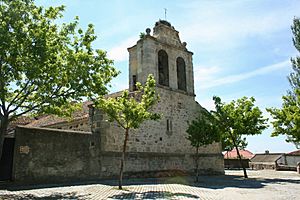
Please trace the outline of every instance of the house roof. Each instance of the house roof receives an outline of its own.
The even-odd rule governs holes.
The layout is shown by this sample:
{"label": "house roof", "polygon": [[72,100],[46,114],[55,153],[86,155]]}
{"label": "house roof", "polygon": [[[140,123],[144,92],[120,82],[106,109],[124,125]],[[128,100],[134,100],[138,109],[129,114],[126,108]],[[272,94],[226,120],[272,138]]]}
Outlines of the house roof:
{"label": "house roof", "polygon": [[273,163],[279,159],[281,156],[282,158],[283,153],[271,153],[267,154],[256,154],[253,158],[252,157],[250,161],[253,162],[269,163]]}
{"label": "house roof", "polygon": [[84,119],[88,119],[89,115],[89,108],[88,106],[92,103],[89,101],[83,102],[82,109],[75,111],[72,115],[70,119],[66,117],[61,117],[54,115],[48,115],[40,116],[39,119],[35,120],[30,123],[29,123],[25,126],[30,127],[45,127],[60,123],[77,120]]}
{"label": "house roof", "polygon": [[34,121],[35,119],[33,117],[25,116],[21,116],[16,119],[10,122],[8,127],[6,137],[13,137],[14,135],[14,131],[17,126],[22,125],[23,125],[23,126],[28,124]]}
{"label": "house roof", "polygon": [[294,151],[286,154],[289,155],[300,155],[300,150],[298,150]]}
{"label": "house roof", "polygon": [[[230,151],[227,151],[224,155],[224,159],[237,159],[238,157],[237,151],[234,149]],[[254,155],[253,153],[247,150],[239,150],[239,152],[242,158],[251,159]]]}

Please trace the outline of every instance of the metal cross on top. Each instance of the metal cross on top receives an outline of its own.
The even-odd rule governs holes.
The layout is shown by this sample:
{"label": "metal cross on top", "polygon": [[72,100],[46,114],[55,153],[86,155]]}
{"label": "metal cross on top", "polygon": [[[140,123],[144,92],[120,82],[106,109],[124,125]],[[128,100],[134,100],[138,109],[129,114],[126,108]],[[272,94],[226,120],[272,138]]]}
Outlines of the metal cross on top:
{"label": "metal cross on top", "polygon": [[165,18],[166,21],[167,19],[167,10],[168,9],[164,8]]}

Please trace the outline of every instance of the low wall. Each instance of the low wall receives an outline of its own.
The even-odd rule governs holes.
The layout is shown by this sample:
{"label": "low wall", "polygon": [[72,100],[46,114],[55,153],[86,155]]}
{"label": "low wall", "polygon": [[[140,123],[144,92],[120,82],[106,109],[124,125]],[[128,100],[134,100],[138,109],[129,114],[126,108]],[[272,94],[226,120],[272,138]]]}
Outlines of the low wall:
{"label": "low wall", "polygon": [[[118,177],[119,171],[121,152],[113,152],[101,151],[99,134],[94,135],[88,132],[80,132],[52,129],[38,128],[18,127],[16,130],[16,137],[13,164],[13,180],[20,182],[43,183],[65,182],[72,181],[91,180]],[[195,162],[195,154],[177,153],[137,152],[126,153],[124,172],[125,176],[135,176],[139,174],[145,177],[154,175],[148,172],[156,172],[177,170],[189,173],[194,172]],[[215,153],[210,154],[204,153],[199,155],[199,169],[202,174],[224,174],[224,168],[223,155]]]}
{"label": "low wall", "polygon": [[13,170],[13,179],[17,181],[28,182],[51,182],[88,179],[93,179],[101,176],[101,162],[99,158],[99,152],[97,146],[98,143],[97,138],[88,132],[80,132],[59,130],[40,128],[32,128],[18,127],[16,130],[16,135]]}
{"label": "low wall", "polygon": [[[195,168],[195,154],[164,153],[154,153],[140,152],[138,153],[126,153],[125,160],[125,165],[124,172],[125,176],[129,176],[138,174],[144,176],[138,172],[155,172],[172,170],[177,171],[177,170],[189,173],[193,172]],[[224,169],[223,154],[199,154],[199,172],[203,174],[224,174]],[[117,152],[101,152],[102,164],[102,173],[103,177],[116,177],[119,172],[119,168],[121,153]]]}
{"label": "low wall", "polygon": [[286,165],[291,166],[289,167],[294,167],[296,168],[298,162],[300,162],[300,155],[290,155],[286,154],[285,157],[286,161]]}
{"label": "low wall", "polygon": [[[238,159],[224,159],[224,167],[230,169],[237,169],[242,168],[241,163],[240,165],[240,160]],[[242,163],[245,168],[249,168],[249,159],[242,159]]]}

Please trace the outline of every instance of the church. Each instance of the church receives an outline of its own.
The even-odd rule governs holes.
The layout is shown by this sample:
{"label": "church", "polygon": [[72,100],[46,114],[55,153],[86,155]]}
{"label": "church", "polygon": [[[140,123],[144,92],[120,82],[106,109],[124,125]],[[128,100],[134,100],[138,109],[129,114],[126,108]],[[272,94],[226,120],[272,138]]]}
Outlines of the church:
{"label": "church", "polygon": [[[194,163],[194,156],[195,151],[188,140],[186,131],[188,127],[187,122],[195,119],[202,108],[195,100],[194,87],[194,81],[192,57],[193,53],[187,50],[185,42],[181,42],[179,36],[179,32],[172,27],[170,23],[163,20],[156,22],[152,35],[150,27],[146,29],[146,33],[141,38],[134,46],[128,48],[129,56],[129,91],[134,91],[136,82],[145,83],[149,74],[153,74],[157,84],[156,90],[160,97],[159,103],[155,106],[154,111],[162,114],[162,118],[158,121],[145,121],[138,130],[131,130],[129,135],[128,148],[127,152],[132,153],[139,153],[145,156],[131,163],[130,161],[126,163],[126,167],[127,171],[149,171],[173,169],[177,169],[185,171],[193,171]],[[101,136],[101,147],[104,151],[113,152],[121,152],[124,138],[123,131],[117,124],[108,122],[104,113],[95,111],[94,124],[95,132]],[[221,148],[220,144],[217,143],[200,148],[200,167],[203,173],[223,173],[223,159],[221,156]],[[154,162],[157,156],[161,158]]]}
{"label": "church", "polygon": [[[128,48],[129,56],[129,91],[132,92],[136,90],[135,86],[136,82],[145,83],[149,74],[153,74],[157,83],[156,90],[160,97],[160,101],[154,106],[154,111],[163,115],[159,121],[145,121],[138,130],[130,130],[126,154],[124,172],[125,176],[135,176],[139,174],[152,174],[170,171],[181,171],[187,173],[193,173],[195,166],[195,150],[187,139],[188,121],[194,120],[202,109],[201,105],[195,101],[193,65],[192,57],[193,53],[188,50],[186,42],[181,42],[178,31],[168,22],[160,19],[155,25],[153,29],[147,28],[135,45]],[[109,178],[118,176],[120,159],[124,137],[124,130],[115,123],[109,122],[107,116],[99,110],[90,105],[85,119],[78,122],[81,126],[86,128],[80,131],[71,128],[78,126],[76,121],[67,121],[47,128],[43,127],[24,126],[15,128],[13,160],[11,172],[11,179],[16,181],[49,182]],[[199,148],[199,170],[204,174],[224,174],[224,163],[220,142]],[[114,97],[121,95],[121,91],[107,96]],[[68,126],[69,122],[73,126]]]}

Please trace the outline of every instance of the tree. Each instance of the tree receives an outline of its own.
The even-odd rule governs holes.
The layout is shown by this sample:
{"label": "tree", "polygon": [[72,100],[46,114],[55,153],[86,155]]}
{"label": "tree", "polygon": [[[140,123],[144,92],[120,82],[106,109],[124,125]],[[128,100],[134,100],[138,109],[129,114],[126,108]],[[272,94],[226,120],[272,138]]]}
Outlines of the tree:
{"label": "tree", "polygon": [[159,97],[156,93],[155,88],[156,84],[153,75],[149,75],[146,82],[143,88],[140,83],[136,84],[137,90],[129,94],[128,90],[125,90],[120,97],[114,98],[99,98],[96,102],[95,106],[105,112],[108,116],[111,122],[117,122],[125,131],[124,139],[123,143],[122,154],[120,165],[119,182],[119,189],[122,189],[123,168],[124,168],[126,148],[130,129],[135,129],[139,128],[142,123],[146,120],[158,120],[160,117],[160,115],[150,110],[158,101]]}
{"label": "tree", "polygon": [[[272,136],[285,135],[287,136],[286,142],[291,142],[295,144],[296,148],[300,148],[300,99],[300,58],[299,56],[295,58],[291,58],[293,72],[287,77],[289,81],[292,89],[288,91],[286,95],[282,97],[283,102],[282,104],[282,108],[278,109],[276,108],[272,108],[266,109],[271,115],[274,120],[271,122],[275,130],[272,132]],[[300,52],[300,18],[295,18],[293,22],[292,31],[294,36],[293,41],[295,48]]]}
{"label": "tree", "polygon": [[107,93],[106,86],[112,78],[118,74],[116,70],[112,67],[113,62],[106,57],[106,52],[92,49],[92,43],[96,38],[94,31],[93,25],[89,24],[86,32],[77,27],[79,18],[77,16],[73,22],[60,25],[55,24],[55,20],[63,17],[64,6],[44,8],[35,5],[33,0],[2,0],[0,6],[0,99],[0,155],[2,155],[2,148],[5,134],[9,123],[20,116],[30,113],[47,113],[63,115],[68,115],[77,107],[75,102],[82,101],[83,96],[89,99],[96,98]]}
{"label": "tree", "polygon": [[235,101],[234,100],[227,104],[223,103],[219,97],[214,97],[215,104],[216,110],[214,114],[218,122],[218,124],[221,134],[222,141],[225,141],[226,146],[231,148],[231,149],[235,148],[237,152],[239,160],[244,172],[244,177],[248,178],[245,167],[243,165],[241,156],[239,152],[239,148],[246,146],[246,139],[242,136],[261,134],[263,130],[267,128],[267,119],[263,119],[262,113],[259,108],[254,106],[255,99],[253,97],[249,98],[245,97],[239,99]]}
{"label": "tree", "polygon": [[220,139],[217,125],[216,120],[212,114],[203,108],[200,112],[198,117],[190,123],[189,121],[188,123],[188,127],[187,131],[188,135],[187,139],[190,141],[192,146],[195,147],[196,151],[195,163],[196,175],[196,182],[198,182],[199,176],[198,164],[199,160],[199,147],[204,146],[220,141]]}

